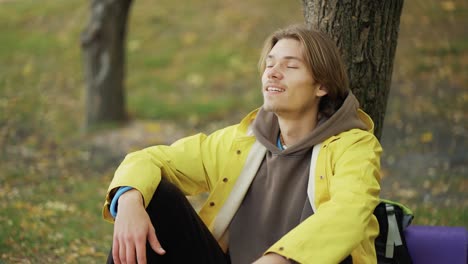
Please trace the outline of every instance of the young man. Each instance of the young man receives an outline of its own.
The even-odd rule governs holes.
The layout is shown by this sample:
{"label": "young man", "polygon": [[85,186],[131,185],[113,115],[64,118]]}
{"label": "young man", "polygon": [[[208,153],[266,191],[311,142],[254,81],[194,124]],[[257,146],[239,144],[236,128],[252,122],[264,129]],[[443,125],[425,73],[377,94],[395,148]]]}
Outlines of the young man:
{"label": "young man", "polygon": [[[266,40],[259,66],[262,74],[263,106],[249,114],[239,124],[222,129],[208,136],[200,134],[182,139],[169,146],[154,146],[128,155],[117,170],[110,186],[104,207],[104,218],[111,221],[115,220],[113,247],[108,263],[232,263],[376,263],[374,241],[379,229],[373,210],[379,202],[380,160],[381,146],[372,133],[373,124],[370,118],[358,108],[358,102],[350,91],[345,69],[335,44],[321,33],[309,30],[305,26],[299,25],[277,31]],[[183,195],[194,195],[205,191],[210,194],[197,216]]]}

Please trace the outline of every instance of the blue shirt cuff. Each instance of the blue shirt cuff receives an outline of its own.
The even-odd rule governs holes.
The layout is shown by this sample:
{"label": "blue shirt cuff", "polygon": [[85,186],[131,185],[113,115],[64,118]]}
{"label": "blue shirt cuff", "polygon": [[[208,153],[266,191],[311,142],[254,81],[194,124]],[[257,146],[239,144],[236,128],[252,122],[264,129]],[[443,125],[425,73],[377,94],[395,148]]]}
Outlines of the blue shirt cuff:
{"label": "blue shirt cuff", "polygon": [[128,191],[133,189],[133,188],[129,186],[124,186],[126,187],[120,187],[114,196],[111,202],[109,210],[114,220],[117,215],[117,210],[118,200],[122,194],[123,194]]}

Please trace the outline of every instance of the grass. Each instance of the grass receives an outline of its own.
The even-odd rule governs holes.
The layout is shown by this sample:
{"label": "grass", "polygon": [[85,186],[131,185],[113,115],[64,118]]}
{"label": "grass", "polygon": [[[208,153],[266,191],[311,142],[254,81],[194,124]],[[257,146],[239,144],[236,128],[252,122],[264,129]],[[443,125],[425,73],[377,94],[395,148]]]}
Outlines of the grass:
{"label": "grass", "polygon": [[[79,37],[89,18],[88,1],[73,0],[10,0],[0,2],[0,60],[2,67],[0,74],[0,201],[0,263],[103,263],[111,240],[112,226],[101,219],[101,205],[113,171],[122,157],[112,157],[91,145],[81,131],[84,112],[84,82]],[[138,0],[133,3],[127,46],[128,69],[126,83],[129,114],[136,119],[173,120],[191,128],[219,122],[237,123],[238,118],[261,103],[258,87],[257,59],[264,37],[275,28],[303,20],[299,1],[190,1],[180,5],[173,1]],[[401,127],[402,141],[385,147],[396,156],[411,152],[411,147],[425,149],[435,142],[420,144],[420,134],[427,133],[422,115],[445,120],[448,127],[460,127],[466,119],[463,114],[468,99],[466,92],[468,59],[467,54],[468,40],[462,25],[467,23],[467,4],[462,1],[418,1],[405,2],[393,80],[398,84],[392,92],[404,99],[390,101],[386,121],[389,127]],[[387,189],[389,196],[408,203],[416,215],[415,224],[468,225],[466,203],[458,203],[453,199],[432,204],[418,198],[407,197],[396,188]],[[441,198],[447,191],[465,198],[462,187],[467,185],[463,172],[437,180],[422,190]],[[409,120],[422,126],[409,129],[402,120]],[[448,84],[447,94],[437,88]],[[411,110],[403,113],[397,110],[407,108],[410,101]],[[419,179],[410,186],[422,185]]]}
{"label": "grass", "polygon": [[[160,119],[185,120],[186,112],[194,114],[200,122],[212,119],[211,115],[220,109],[218,101],[231,101],[223,108],[228,111],[247,107],[251,108],[259,104],[260,98],[249,93],[243,100],[231,100],[239,95],[238,85],[245,90],[251,86],[253,91],[258,85],[255,66],[261,43],[259,36],[263,39],[271,30],[289,22],[299,22],[301,13],[299,3],[292,5],[281,4],[285,9],[272,11],[271,16],[276,17],[275,21],[267,23],[261,8],[267,1],[260,1],[247,9],[245,4],[221,3],[210,1],[203,4],[203,8],[197,8],[197,3],[181,6],[174,9],[173,4],[164,0],[156,12],[145,3],[134,5],[132,14],[139,14],[131,19],[129,29],[129,55],[128,67],[141,69],[128,73],[129,109],[134,115]],[[210,100],[205,100],[207,89],[211,93]],[[171,109],[166,109],[164,102],[170,102]],[[291,11],[290,17],[280,13]],[[145,105],[151,105],[156,108],[148,109]],[[230,41],[222,41],[227,35]],[[152,84],[144,87],[139,83]],[[142,100],[153,102],[141,104]],[[177,103],[181,109],[177,110]],[[142,28],[141,25],[150,25]],[[162,106],[153,106],[158,103]],[[202,117],[208,113],[207,118]]]}

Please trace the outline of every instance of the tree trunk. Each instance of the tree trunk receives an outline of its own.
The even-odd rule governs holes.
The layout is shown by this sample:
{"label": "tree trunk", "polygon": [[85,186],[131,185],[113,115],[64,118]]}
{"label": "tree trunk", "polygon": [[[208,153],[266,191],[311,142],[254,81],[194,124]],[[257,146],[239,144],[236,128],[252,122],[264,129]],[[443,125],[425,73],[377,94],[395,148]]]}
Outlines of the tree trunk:
{"label": "tree trunk", "polygon": [[88,128],[101,123],[111,121],[122,121],[126,119],[125,102],[125,95],[123,86],[125,73],[125,44],[127,21],[132,0],[91,0],[91,14],[89,23],[82,34],[81,40],[84,62],[84,69],[86,81],[86,110],[85,127]]}
{"label": "tree trunk", "polygon": [[380,139],[390,86],[399,28],[400,17],[404,0],[303,0],[304,15],[307,25],[314,29],[327,33],[335,42],[340,50],[347,68],[351,89],[361,103],[361,107],[371,116],[375,124],[375,135]]}

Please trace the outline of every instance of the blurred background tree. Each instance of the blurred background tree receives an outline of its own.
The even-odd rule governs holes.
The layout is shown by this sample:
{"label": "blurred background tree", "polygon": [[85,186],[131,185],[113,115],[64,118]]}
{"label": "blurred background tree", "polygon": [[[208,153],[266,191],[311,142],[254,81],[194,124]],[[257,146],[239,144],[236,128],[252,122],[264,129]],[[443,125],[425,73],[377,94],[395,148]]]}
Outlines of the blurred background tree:
{"label": "blurred background tree", "polygon": [[125,80],[125,58],[126,54],[125,49],[128,17],[132,1],[130,0],[92,0],[90,5],[91,13],[88,24],[82,35],[81,44],[83,50],[84,64],[84,70],[86,78],[86,103],[85,128],[89,128],[100,123],[122,121],[126,120],[124,82]]}

